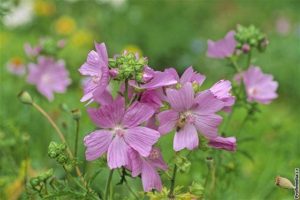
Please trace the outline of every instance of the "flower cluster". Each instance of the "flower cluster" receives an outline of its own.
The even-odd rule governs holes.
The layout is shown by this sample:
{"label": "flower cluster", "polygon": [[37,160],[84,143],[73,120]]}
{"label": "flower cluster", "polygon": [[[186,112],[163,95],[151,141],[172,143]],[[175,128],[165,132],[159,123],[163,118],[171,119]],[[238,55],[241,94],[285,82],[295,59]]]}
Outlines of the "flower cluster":
{"label": "flower cluster", "polygon": [[[23,63],[21,59],[15,58],[10,61],[7,65],[7,68],[10,73],[20,76],[25,74],[28,70],[27,78],[27,82],[36,86],[38,91],[43,95],[51,102],[54,98],[54,92],[60,93],[64,93],[69,85],[71,84],[71,80],[69,77],[69,73],[65,66],[65,61],[61,59],[57,60],[56,57],[56,53],[65,46],[65,40],[56,41],[50,38],[42,38],[37,45],[33,46],[28,43],[25,43],[24,46],[25,53],[30,61],[27,65]],[[28,69],[25,68],[28,67]]]}
{"label": "flower cluster", "polygon": [[[126,51],[109,59],[105,43],[95,43],[95,50],[90,51],[86,61],[78,71],[88,78],[84,86],[84,95],[80,101],[97,102],[100,107],[87,109],[89,116],[99,129],[88,134],[83,140],[86,147],[86,159],[90,161],[97,159],[103,155],[107,155],[107,162],[110,169],[125,168],[131,172],[133,177],[141,175],[144,191],[155,189],[159,191],[163,188],[157,169],[167,170],[167,166],[157,145],[159,138],[171,132],[175,132],[173,148],[176,152],[185,149],[192,150],[199,146],[199,137],[206,139],[211,147],[235,152],[237,140],[233,137],[224,138],[218,134],[218,128],[223,120],[219,112],[224,111],[229,112],[235,101],[235,97],[231,95],[231,82],[227,80],[221,80],[208,89],[202,91],[201,86],[205,79],[205,76],[195,71],[192,66],[187,68],[181,77],[174,68],[169,68],[162,71],[157,71],[148,66],[148,59]],[[112,95],[111,85],[119,81],[119,88],[116,95]]]}

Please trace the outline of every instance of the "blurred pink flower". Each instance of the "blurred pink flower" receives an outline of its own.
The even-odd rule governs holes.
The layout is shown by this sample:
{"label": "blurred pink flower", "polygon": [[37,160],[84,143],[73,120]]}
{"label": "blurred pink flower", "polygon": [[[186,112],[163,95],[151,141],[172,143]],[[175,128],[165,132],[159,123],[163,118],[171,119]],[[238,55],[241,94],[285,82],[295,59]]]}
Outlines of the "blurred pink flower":
{"label": "blurred pink flower", "polygon": [[216,41],[208,40],[208,45],[207,56],[213,58],[224,58],[232,56],[234,53],[236,45],[236,42],[234,37],[235,33],[234,31],[229,31],[223,39]]}
{"label": "blurred pink flower", "polygon": [[65,68],[65,62],[62,60],[55,61],[54,58],[50,57],[39,56],[36,64],[34,63],[30,63],[28,67],[29,67],[29,71],[27,81],[32,84],[36,85],[37,88],[39,92],[45,96],[50,101],[54,99],[54,97],[53,93],[55,92],[60,93],[64,93],[65,92],[68,85],[70,85],[71,81],[69,77],[69,73]]}
{"label": "blurred pink flower", "polygon": [[209,141],[208,145],[212,147],[217,149],[221,149],[229,151],[236,151],[236,138],[234,137],[228,137],[226,138],[218,136],[218,137],[211,139]]}
{"label": "blurred pink flower", "polygon": [[231,82],[227,80],[220,80],[212,86],[209,90],[214,94],[216,98],[224,102],[224,106],[223,110],[227,112],[229,112],[231,111],[231,107],[234,105],[235,101],[235,97],[231,95],[230,90],[231,92],[232,85],[231,87]]}
{"label": "blurred pink flower", "polygon": [[109,77],[108,58],[106,47],[104,43],[99,44],[95,42],[95,45],[96,51],[93,50],[89,52],[86,62],[80,67],[79,72],[83,75],[90,77],[84,86],[84,96],[81,98],[81,102],[84,102],[88,100],[94,101],[94,96],[98,96],[101,95],[108,85],[109,81]]}
{"label": "blurred pink flower", "polygon": [[252,66],[248,68],[248,70],[243,73],[243,81],[245,85],[249,103],[250,102],[255,102],[255,101],[263,104],[267,104],[269,103],[278,96],[276,92],[279,83],[273,80],[273,76],[268,74],[264,74],[259,67],[253,66]]}
{"label": "blurred pink flower", "polygon": [[287,35],[290,31],[290,22],[287,18],[283,17],[281,17],[277,19],[276,22],[276,31],[281,35]]}
{"label": "blurred pink flower", "polygon": [[38,56],[42,49],[41,45],[31,46],[29,43],[25,43],[24,45],[24,49],[27,56],[30,57],[34,57]]}
{"label": "blurred pink flower", "polygon": [[129,157],[130,161],[128,167],[132,172],[132,176],[135,177],[141,174],[142,181],[143,185],[143,188],[145,192],[149,192],[153,189],[155,189],[159,191],[161,191],[162,187],[162,185],[160,177],[157,171],[157,169],[167,170],[168,168],[167,164],[164,161],[161,154],[160,150],[157,148],[152,148],[152,149],[148,157],[144,157],[140,156],[138,152],[132,149],[129,150]]}
{"label": "blurred pink flower", "polygon": [[98,127],[103,128],[102,130],[97,130],[91,133],[84,138],[84,143],[87,148],[85,154],[87,160],[94,160],[98,158],[107,151],[108,166],[112,169],[127,165],[129,164],[128,151],[132,148],[138,152],[142,157],[149,157],[152,147],[157,141],[160,135],[157,131],[140,125],[148,120],[154,113],[154,109],[147,105],[142,103],[136,102],[127,109],[125,110],[124,98],[120,98],[110,103],[112,104],[105,105],[98,109],[92,108],[88,109],[89,116]]}
{"label": "blurred pink flower", "polygon": [[18,57],[13,57],[15,58],[10,59],[8,63],[6,65],[7,70],[12,74],[19,76],[21,76],[25,74],[26,72],[26,68],[22,60]]}
{"label": "blurred pink flower", "polygon": [[207,90],[200,93],[195,97],[193,88],[191,83],[185,83],[179,90],[171,89],[166,89],[167,96],[167,100],[171,107],[171,109],[162,112],[158,114],[158,119],[160,123],[159,129],[158,129],[161,134],[165,134],[168,133],[174,129],[176,129],[173,145],[174,151],[179,151],[185,148],[192,150],[198,146],[198,136],[197,131],[201,132],[205,137],[209,138],[213,138],[217,137],[218,127],[222,120],[221,116],[214,114],[219,111],[224,107],[224,103],[215,97],[211,91]]}

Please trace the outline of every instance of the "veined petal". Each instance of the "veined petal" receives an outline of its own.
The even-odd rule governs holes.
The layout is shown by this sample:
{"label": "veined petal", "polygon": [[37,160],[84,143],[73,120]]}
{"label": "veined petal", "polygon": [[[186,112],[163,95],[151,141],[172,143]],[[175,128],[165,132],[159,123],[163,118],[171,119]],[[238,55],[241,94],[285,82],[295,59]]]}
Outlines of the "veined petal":
{"label": "veined petal", "polygon": [[139,175],[140,174],[141,174],[142,169],[142,165],[143,163],[141,157],[138,152],[131,148],[130,148],[128,152],[129,158],[129,167],[132,173],[132,176],[135,177]]}
{"label": "veined petal", "polygon": [[187,123],[185,126],[176,133],[175,132],[173,147],[175,151],[179,151],[185,148],[191,150],[195,148],[199,145],[199,141],[197,131],[193,124]]}
{"label": "veined petal", "polygon": [[102,62],[106,65],[108,64],[108,56],[106,47],[105,43],[100,43],[100,44],[95,42],[95,47],[98,54]]}
{"label": "veined petal", "polygon": [[143,188],[145,192],[148,192],[152,190],[152,189],[156,189],[157,191],[161,191],[162,187],[162,185],[160,177],[156,171],[155,168],[145,161],[143,162],[142,173],[142,178]]}
{"label": "veined petal", "polygon": [[218,127],[219,125],[222,121],[222,117],[218,115],[214,114],[202,115],[194,114],[195,120],[195,125],[198,131],[202,133],[204,135],[209,138],[213,138],[217,137],[218,133]]}
{"label": "veined petal", "polygon": [[89,161],[94,160],[98,158],[107,151],[110,144],[112,140],[113,136],[113,135],[110,131],[102,130],[98,130],[91,133],[84,138],[84,144],[86,147],[87,148],[85,154],[87,160]]}
{"label": "veined petal", "polygon": [[82,75],[97,76],[101,75],[102,71],[101,73],[100,59],[98,53],[93,50],[91,51],[90,51],[88,55],[87,60],[80,68],[79,71]]}
{"label": "veined petal", "polygon": [[112,128],[116,125],[120,123],[123,118],[125,112],[125,108],[124,99],[121,98],[116,100],[112,103],[108,105],[105,105],[100,108],[97,109],[93,108],[89,108],[87,111],[90,117],[95,124],[102,128]]}
{"label": "veined petal", "polygon": [[181,111],[187,110],[191,108],[193,106],[194,102],[194,91],[191,83],[186,83],[178,90],[172,89],[168,89],[166,90],[168,102],[171,104],[172,109],[173,109],[180,112]]}
{"label": "veined petal", "polygon": [[127,144],[134,149],[141,155],[144,157],[148,157],[151,151],[152,147],[157,141],[160,136],[159,132],[155,130],[145,127],[136,127],[127,129],[126,135],[125,133],[124,135],[124,138]]}
{"label": "veined petal", "polygon": [[160,124],[158,129],[161,134],[165,134],[171,132],[174,128],[175,127],[177,122],[179,118],[179,113],[175,111],[171,110],[167,110],[158,114],[158,119]]}
{"label": "veined petal", "polygon": [[122,124],[127,128],[134,127],[135,127],[146,121],[151,118],[155,111],[152,107],[144,103],[142,103],[136,102],[128,108],[124,116]]}
{"label": "veined petal", "polygon": [[209,143],[208,144],[208,145],[214,147],[212,148],[223,149],[229,151],[235,151],[236,149],[236,138],[234,137],[226,137],[228,138],[220,137],[219,136],[213,139],[210,139]]}
{"label": "veined petal", "polygon": [[195,100],[198,104],[196,108],[193,111],[199,114],[205,114],[214,113],[219,111],[224,107],[224,103],[220,100],[215,97],[211,91],[207,90],[204,91],[199,93],[196,98]]}
{"label": "veined petal", "polygon": [[114,138],[109,146],[108,151],[108,155],[107,159],[109,168],[112,169],[113,169],[128,165],[128,153],[129,147],[124,140],[124,138],[118,136],[114,136],[116,137]]}

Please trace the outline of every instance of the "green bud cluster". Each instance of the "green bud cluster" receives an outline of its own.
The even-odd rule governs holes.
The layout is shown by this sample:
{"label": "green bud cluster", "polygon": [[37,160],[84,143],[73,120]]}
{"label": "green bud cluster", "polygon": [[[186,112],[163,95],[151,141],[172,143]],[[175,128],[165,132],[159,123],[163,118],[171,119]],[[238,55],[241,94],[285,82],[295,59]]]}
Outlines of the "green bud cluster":
{"label": "green bud cluster", "polygon": [[136,80],[138,82],[142,82],[144,66],[148,64],[148,63],[147,59],[143,57],[139,58],[136,57],[134,53],[129,52],[125,52],[121,55],[114,58],[110,58],[109,61],[109,66],[112,68],[116,68],[118,72],[117,76],[115,78],[116,80],[120,80],[120,81],[132,79]]}
{"label": "green bud cluster", "polygon": [[177,155],[175,159],[175,163],[177,166],[179,171],[182,173],[188,172],[190,170],[191,162],[184,156],[178,155],[178,157]]}
{"label": "green bud cluster", "polygon": [[203,185],[195,182],[194,181],[190,187],[189,185],[189,189],[190,193],[199,197],[203,196],[204,192],[204,188]]}
{"label": "green bud cluster", "polygon": [[40,188],[43,183],[47,183],[45,182],[52,177],[54,173],[53,169],[49,169],[49,170],[41,174],[36,177],[31,178],[29,182],[31,183],[29,184],[33,187],[31,188],[37,189],[39,186]]}
{"label": "green bud cluster", "polygon": [[65,144],[59,144],[55,142],[52,141],[49,145],[48,150],[48,156],[51,158],[56,160],[59,164],[63,165],[66,170],[68,171],[72,171],[73,167],[74,167],[74,163],[69,157],[66,151],[66,147],[67,148]]}
{"label": "green bud cluster", "polygon": [[238,25],[236,35],[235,33],[235,38],[237,42],[237,47],[238,49],[242,49],[243,45],[249,45],[251,49],[251,47],[256,48],[261,51],[262,51],[267,47],[268,43],[268,41],[265,35],[258,29],[253,25],[249,26],[250,27],[245,27],[241,25]]}

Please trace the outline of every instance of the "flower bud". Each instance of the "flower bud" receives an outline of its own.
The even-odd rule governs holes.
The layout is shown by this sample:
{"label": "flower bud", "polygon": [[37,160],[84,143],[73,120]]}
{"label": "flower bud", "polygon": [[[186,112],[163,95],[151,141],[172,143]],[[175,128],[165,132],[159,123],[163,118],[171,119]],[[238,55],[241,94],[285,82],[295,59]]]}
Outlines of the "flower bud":
{"label": "flower bud", "polygon": [[202,196],[204,192],[204,188],[202,184],[197,183],[193,182],[191,186],[189,187],[190,193],[191,193],[197,196]]}
{"label": "flower bud", "polygon": [[109,75],[113,78],[117,76],[119,73],[117,69],[110,69],[109,71]]}
{"label": "flower bud", "polygon": [[30,104],[30,106],[33,102],[33,100],[30,94],[26,91],[23,91],[19,93],[18,96],[21,102],[25,104]]}
{"label": "flower bud", "polygon": [[79,120],[81,117],[81,113],[80,109],[73,109],[72,111],[71,109],[72,116],[74,120]]}
{"label": "flower bud", "polygon": [[244,53],[248,53],[249,52],[251,48],[250,45],[246,44],[243,44],[241,48],[243,52]]}
{"label": "flower bud", "polygon": [[66,155],[60,154],[57,158],[57,162],[61,164],[63,164],[67,161],[68,157]]}
{"label": "flower bud", "polygon": [[33,188],[39,185],[40,183],[39,179],[36,177],[30,179],[30,183]]}
{"label": "flower bud", "polygon": [[289,189],[294,189],[295,187],[291,182],[289,179],[283,177],[277,176],[275,180],[275,184],[280,187],[282,188]]}

